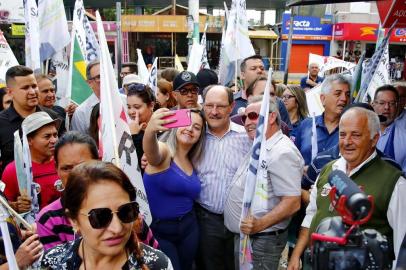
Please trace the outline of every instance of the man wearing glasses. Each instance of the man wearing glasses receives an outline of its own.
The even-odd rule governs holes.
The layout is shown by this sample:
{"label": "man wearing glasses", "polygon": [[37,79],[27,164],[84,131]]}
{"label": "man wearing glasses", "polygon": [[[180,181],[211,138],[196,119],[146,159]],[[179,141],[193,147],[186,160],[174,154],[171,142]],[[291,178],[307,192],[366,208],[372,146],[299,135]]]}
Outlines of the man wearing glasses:
{"label": "man wearing glasses", "polygon": [[199,253],[201,260],[197,265],[203,266],[199,269],[209,270],[213,269],[220,270],[235,270],[233,253],[234,235],[224,225],[224,206],[226,195],[229,191],[232,179],[235,173],[242,162],[245,155],[251,148],[252,143],[246,134],[244,128],[230,121],[230,114],[234,106],[233,93],[231,89],[220,85],[207,86],[203,93],[203,108],[207,123],[206,136],[204,144],[204,150],[200,159],[193,163],[201,182],[201,192],[196,204],[196,213],[200,228],[200,251]]}
{"label": "man wearing glasses", "polygon": [[90,117],[92,110],[95,105],[99,103],[100,97],[100,63],[97,59],[97,61],[90,62],[87,66],[86,70],[87,82],[94,93],[86,99],[83,103],[78,106],[74,113],[72,117],[71,126],[71,130],[75,130],[87,134],[89,133]]}
{"label": "man wearing glasses", "polygon": [[176,76],[173,82],[173,87],[175,95],[178,105],[178,109],[185,109],[196,108],[201,109],[201,107],[198,103],[199,84],[195,75],[191,72],[187,71],[183,71]]}
{"label": "man wearing glasses", "polygon": [[380,121],[380,137],[377,144],[377,148],[387,156],[395,160],[401,166],[403,171],[406,171],[406,126],[404,122],[399,119],[396,119],[398,112],[399,94],[395,87],[391,85],[384,85],[376,89],[374,100],[372,105],[376,113],[385,117],[387,121]]}

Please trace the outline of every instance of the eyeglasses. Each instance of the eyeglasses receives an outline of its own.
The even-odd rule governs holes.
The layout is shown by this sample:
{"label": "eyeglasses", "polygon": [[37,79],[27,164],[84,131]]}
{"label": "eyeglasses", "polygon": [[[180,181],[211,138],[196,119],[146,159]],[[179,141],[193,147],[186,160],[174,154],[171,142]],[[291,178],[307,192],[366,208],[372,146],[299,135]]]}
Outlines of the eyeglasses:
{"label": "eyeglasses", "polygon": [[377,102],[373,102],[381,107],[385,107],[387,105],[390,107],[396,107],[397,103],[398,102],[392,101],[388,102],[382,101],[375,101]]}
{"label": "eyeglasses", "polygon": [[224,111],[231,105],[226,105],[210,104],[204,104],[204,108],[206,108],[206,109],[211,111],[215,108],[219,111]]}
{"label": "eyeglasses", "polygon": [[187,95],[189,93],[196,95],[198,93],[199,89],[196,87],[192,88],[188,88],[190,89],[185,88],[181,88],[177,90],[174,91],[178,91],[181,95]]}
{"label": "eyeglasses", "polygon": [[145,91],[146,87],[144,84],[137,83],[134,83],[127,85],[127,87],[129,91],[133,91],[140,92]]}
{"label": "eyeglasses", "polygon": [[255,112],[250,112],[247,114],[245,114],[241,116],[242,122],[245,123],[247,118],[251,120],[252,121],[254,121],[258,119],[259,118],[259,114]]}
{"label": "eyeglasses", "polygon": [[130,72],[122,72],[120,73],[121,77],[124,77],[130,74],[133,74]]}
{"label": "eyeglasses", "polygon": [[288,100],[292,98],[296,98],[295,97],[294,95],[284,95],[280,98],[282,98],[282,100]]}
{"label": "eyeglasses", "polygon": [[93,80],[96,81],[100,81],[100,75],[101,74],[97,75],[88,79],[88,80],[92,80],[91,81]]}
{"label": "eyeglasses", "polygon": [[134,202],[127,203],[120,206],[117,211],[113,211],[109,208],[98,208],[90,210],[88,214],[80,213],[82,215],[88,216],[89,222],[93,229],[99,229],[107,227],[111,222],[113,218],[113,213],[116,213],[121,222],[125,223],[129,223],[135,221],[139,214],[139,206],[137,202],[133,201]]}

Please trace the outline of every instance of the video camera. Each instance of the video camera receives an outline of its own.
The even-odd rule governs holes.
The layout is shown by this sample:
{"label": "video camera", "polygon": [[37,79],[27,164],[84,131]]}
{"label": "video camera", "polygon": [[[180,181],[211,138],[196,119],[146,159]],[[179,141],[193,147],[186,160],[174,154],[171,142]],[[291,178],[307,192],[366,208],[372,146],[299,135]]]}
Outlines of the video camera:
{"label": "video camera", "polygon": [[391,269],[392,261],[389,254],[393,253],[388,244],[386,237],[382,235],[376,230],[370,229],[361,230],[359,226],[367,222],[371,217],[374,207],[374,201],[372,196],[368,196],[347,176],[343,172],[336,170],[330,174],[328,180],[332,188],[329,194],[332,205],[340,216],[326,218],[321,221],[316,230],[311,236],[311,253],[312,269],[334,270],[383,269]]}

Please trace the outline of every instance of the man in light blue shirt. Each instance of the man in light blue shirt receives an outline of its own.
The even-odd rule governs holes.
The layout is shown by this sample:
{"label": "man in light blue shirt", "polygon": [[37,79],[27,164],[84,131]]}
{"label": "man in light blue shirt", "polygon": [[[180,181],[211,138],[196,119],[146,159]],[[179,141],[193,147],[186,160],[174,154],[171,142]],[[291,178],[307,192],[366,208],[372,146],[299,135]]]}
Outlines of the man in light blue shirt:
{"label": "man in light blue shirt", "polygon": [[395,87],[391,85],[384,85],[376,89],[374,100],[372,105],[376,113],[385,117],[387,121],[381,121],[380,126],[380,137],[377,144],[377,148],[387,156],[393,159],[401,166],[403,171],[406,171],[406,122],[404,116],[402,115],[397,118],[399,110],[399,94]]}
{"label": "man in light blue shirt", "polygon": [[197,217],[199,222],[201,238],[200,241],[200,251],[201,261],[198,260],[198,265],[203,267],[200,269],[234,270],[234,256],[233,252],[234,248],[233,244],[234,236],[224,225],[224,218],[223,214],[226,195],[229,191],[232,179],[235,173],[242,162],[245,155],[250,149],[252,144],[245,132],[244,128],[230,121],[230,114],[234,105],[233,95],[232,90],[220,85],[215,85],[206,89],[203,94],[203,107],[208,125],[203,154],[199,161],[195,162],[194,164],[201,182],[201,191],[196,208]]}
{"label": "man in light blue shirt", "polygon": [[[309,165],[312,159],[312,148],[315,154],[326,150],[333,147],[338,144],[338,125],[340,118],[340,116],[344,109],[349,104],[350,98],[350,82],[346,77],[340,74],[335,74],[325,79],[322,85],[320,98],[324,108],[323,114],[315,117],[316,135],[312,133],[313,120],[312,118],[308,118],[302,121],[298,128],[293,132],[291,136],[302,155],[305,161],[305,165]],[[313,145],[312,141],[317,141],[317,145]]]}

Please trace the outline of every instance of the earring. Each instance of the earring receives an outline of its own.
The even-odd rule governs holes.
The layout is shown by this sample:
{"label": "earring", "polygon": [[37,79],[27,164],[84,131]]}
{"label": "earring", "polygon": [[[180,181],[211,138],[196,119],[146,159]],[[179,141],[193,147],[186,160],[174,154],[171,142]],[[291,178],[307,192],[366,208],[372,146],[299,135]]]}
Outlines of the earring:
{"label": "earring", "polygon": [[78,236],[79,230],[75,228],[73,228],[73,229],[73,234],[74,232],[73,238],[74,236],[74,242],[76,239],[77,234]]}

